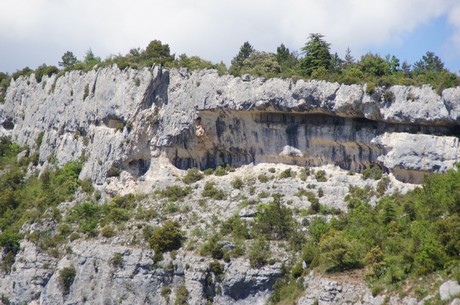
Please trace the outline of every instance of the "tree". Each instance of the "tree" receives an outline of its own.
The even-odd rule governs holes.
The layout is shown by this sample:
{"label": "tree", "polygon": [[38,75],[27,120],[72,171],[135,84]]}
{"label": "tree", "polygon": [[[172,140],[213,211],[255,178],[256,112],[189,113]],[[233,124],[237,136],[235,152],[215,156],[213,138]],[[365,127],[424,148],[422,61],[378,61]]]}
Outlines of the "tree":
{"label": "tree", "polygon": [[241,73],[246,73],[254,75],[262,76],[266,76],[275,75],[281,72],[281,68],[278,62],[277,62],[275,54],[271,53],[255,51],[250,57],[245,60],[242,64],[240,68]]}
{"label": "tree", "polygon": [[392,74],[398,72],[400,69],[400,63],[398,58],[397,58],[393,55],[388,54],[388,55],[385,56],[385,61],[390,74]]}
{"label": "tree", "polygon": [[162,226],[153,231],[152,235],[150,236],[149,241],[151,248],[153,248],[155,252],[162,253],[170,251],[179,249],[181,247],[182,243],[183,236],[180,230],[180,226],[178,222],[174,221],[166,221]]}
{"label": "tree", "polygon": [[430,72],[439,73],[443,71],[444,69],[444,64],[441,60],[434,52],[430,52],[428,51],[422,58],[422,59],[413,64],[413,72],[416,74],[421,74]]}
{"label": "tree", "polygon": [[170,48],[168,44],[164,44],[159,40],[154,40],[149,43],[149,44],[144,52],[144,58],[149,61],[162,65],[174,61],[174,55],[170,55]]}
{"label": "tree", "polygon": [[239,53],[233,58],[231,62],[230,73],[233,74],[239,74],[240,70],[243,66],[243,62],[251,56],[255,51],[255,50],[251,44],[247,41],[240,47]]}
{"label": "tree", "polygon": [[366,53],[368,54],[363,55],[359,63],[360,69],[366,74],[373,76],[379,77],[385,75],[389,70],[387,64],[383,58],[380,55],[371,53]]}
{"label": "tree", "polygon": [[276,59],[278,63],[281,67],[281,70],[284,72],[295,67],[297,63],[297,59],[296,55],[290,52],[289,48],[288,48],[283,44],[282,44],[278,47],[277,48]]}
{"label": "tree", "polygon": [[341,71],[343,66],[344,66],[345,61],[339,57],[339,56],[336,52],[335,54],[331,56],[331,67],[332,71],[336,72],[340,72]]}
{"label": "tree", "polygon": [[89,49],[86,53],[84,60],[84,63],[89,66],[92,67],[100,63],[101,63],[101,58],[95,56],[91,49]]}
{"label": "tree", "polygon": [[77,63],[77,59],[75,55],[70,51],[68,51],[61,57],[62,61],[58,63],[59,65],[60,66],[65,68],[70,67]]}
{"label": "tree", "polygon": [[349,47],[346,50],[346,52],[344,60],[344,65],[345,67],[353,64],[355,61],[354,57],[351,55],[351,51]]}
{"label": "tree", "polygon": [[330,44],[326,42],[323,38],[324,36],[318,33],[311,33],[308,41],[302,49],[303,54],[306,56],[300,60],[300,65],[301,73],[307,76],[309,76],[316,70],[321,67],[329,71],[331,64]]}

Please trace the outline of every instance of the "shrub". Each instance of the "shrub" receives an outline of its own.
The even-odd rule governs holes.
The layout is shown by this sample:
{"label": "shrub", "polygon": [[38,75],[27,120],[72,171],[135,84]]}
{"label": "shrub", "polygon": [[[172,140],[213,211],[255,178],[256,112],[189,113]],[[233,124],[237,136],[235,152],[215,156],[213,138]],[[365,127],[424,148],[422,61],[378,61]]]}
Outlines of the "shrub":
{"label": "shrub", "polygon": [[395,98],[395,96],[393,92],[389,90],[386,90],[383,95],[383,97],[384,101],[390,103],[394,102]]}
{"label": "shrub", "polygon": [[214,175],[217,176],[223,176],[227,174],[227,172],[225,168],[221,166],[217,166],[217,167],[214,172]]}
{"label": "shrub", "polygon": [[177,185],[172,185],[174,186],[169,186],[165,189],[160,192],[163,197],[167,197],[170,201],[174,201],[174,202],[187,196],[191,193],[191,189],[192,188],[188,187],[183,188]]}
{"label": "shrub", "polygon": [[108,238],[114,237],[115,236],[115,232],[113,228],[110,226],[106,226],[102,228],[101,232],[101,236]]}
{"label": "shrub", "polygon": [[251,268],[259,268],[265,265],[268,261],[270,257],[269,243],[264,239],[258,238],[260,239],[255,240],[252,245],[248,255],[250,263]]}
{"label": "shrub", "polygon": [[329,232],[327,238],[322,238],[319,244],[321,255],[321,261],[324,265],[327,271],[341,271],[360,267],[362,264],[360,252],[361,248],[357,242],[347,240],[341,233]]}
{"label": "shrub", "polygon": [[189,292],[186,287],[184,283],[182,283],[178,288],[176,294],[174,305],[187,305],[188,303],[189,296]]}
{"label": "shrub", "polygon": [[302,263],[297,263],[293,268],[291,272],[292,277],[296,279],[300,277],[302,275],[303,271]]}
{"label": "shrub", "polygon": [[84,88],[83,99],[84,101],[89,95],[89,84],[86,84]]}
{"label": "shrub", "polygon": [[315,173],[315,179],[319,182],[325,182],[327,181],[326,172],[324,170],[320,170]]}
{"label": "shrub", "polygon": [[198,169],[194,167],[188,170],[187,173],[182,180],[183,182],[187,184],[191,184],[196,182],[202,180],[204,176]]}
{"label": "shrub", "polygon": [[236,189],[242,189],[244,185],[244,184],[241,178],[237,177],[233,179],[231,183],[232,187]]}
{"label": "shrub", "polygon": [[162,226],[154,230],[152,234],[149,238],[149,243],[151,248],[153,248],[155,252],[163,253],[168,252],[173,250],[177,250],[181,247],[183,238],[182,232],[180,230],[180,226],[178,222],[174,221],[166,221]]}
{"label": "shrub", "polygon": [[365,169],[362,174],[362,177],[364,180],[369,179],[378,180],[382,178],[383,173],[382,169],[378,166],[372,166],[372,167]]}
{"label": "shrub", "polygon": [[223,274],[224,269],[224,265],[219,263],[217,260],[213,260],[215,261],[211,262],[209,266],[211,271],[212,272],[217,276]]}
{"label": "shrub", "polygon": [[69,266],[71,267],[66,267],[59,271],[59,283],[61,287],[61,290],[64,295],[66,295],[69,293],[71,285],[73,284],[76,274],[76,270],[74,266]]}
{"label": "shrub", "polygon": [[275,194],[272,202],[268,204],[260,205],[258,208],[258,214],[256,219],[255,228],[259,233],[264,235],[267,239],[287,239],[290,235],[293,230],[294,223],[291,210],[281,205],[281,199],[279,194]]}
{"label": "shrub", "polygon": [[375,84],[372,82],[368,82],[366,85],[366,93],[370,95],[374,94],[375,92],[375,88],[376,90]]}
{"label": "shrub", "polygon": [[266,175],[262,174],[260,174],[259,176],[258,174],[258,179],[261,183],[265,183],[269,181],[269,179]]}
{"label": "shrub", "polygon": [[216,188],[213,182],[207,181],[209,182],[206,182],[202,195],[203,197],[207,197],[218,200],[222,200],[224,199],[226,195],[224,194],[226,193],[221,190]]}
{"label": "shrub", "polygon": [[281,172],[279,178],[281,179],[290,178],[292,177],[293,179],[296,175],[296,173],[289,168]]}
{"label": "shrub", "polygon": [[109,261],[111,265],[115,268],[122,268],[124,263],[123,254],[118,252],[116,252]]}
{"label": "shrub", "polygon": [[121,170],[118,166],[114,165],[112,165],[108,170],[106,174],[107,177],[118,177],[120,175],[121,171]]}

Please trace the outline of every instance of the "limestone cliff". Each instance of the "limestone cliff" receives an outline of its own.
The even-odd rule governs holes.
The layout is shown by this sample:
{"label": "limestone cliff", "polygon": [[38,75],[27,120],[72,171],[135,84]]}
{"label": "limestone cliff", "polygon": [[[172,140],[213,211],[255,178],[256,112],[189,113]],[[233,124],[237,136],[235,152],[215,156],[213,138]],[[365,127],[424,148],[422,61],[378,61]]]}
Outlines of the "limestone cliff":
{"label": "limestone cliff", "polygon": [[121,71],[115,66],[85,73],[78,71],[67,72],[63,77],[52,76],[37,84],[33,76],[13,81],[8,90],[5,102],[0,108],[0,135],[10,135],[22,145],[35,146],[41,132],[43,136],[39,149],[41,166],[51,161],[64,163],[82,156],[87,160],[81,175],[102,186],[108,177],[120,174],[133,183],[154,180],[160,175],[166,159],[177,168],[184,169],[195,166],[203,169],[224,163],[238,166],[251,163],[272,162],[312,166],[334,164],[348,170],[360,171],[374,164],[379,164],[403,181],[420,182],[424,172],[444,171],[458,161],[458,141],[460,117],[460,88],[446,89],[440,96],[428,86],[418,87],[393,86],[387,89],[379,88],[369,96],[365,86],[287,79],[261,79],[246,75],[242,77],[219,76],[216,71],[198,71],[150,69]]}
{"label": "limestone cliff", "polygon": [[[138,204],[137,214],[145,214],[148,209],[159,212],[157,216],[133,217],[117,226],[114,236],[77,237],[63,241],[54,253],[47,252],[27,237],[36,232],[52,235],[58,233],[58,223],[49,214],[38,222],[24,225],[21,231],[25,235],[10,273],[0,273],[0,295],[14,304],[32,303],[51,304],[173,304],[178,297],[179,286],[186,286],[189,304],[204,304],[211,300],[216,304],[264,304],[268,300],[274,283],[293,254],[282,243],[274,242],[269,245],[274,263],[255,269],[243,255],[222,263],[223,274],[217,276],[210,266],[214,259],[197,254],[197,246],[219,229],[215,224],[236,216],[253,223],[257,210],[255,202],[268,203],[269,191],[282,193],[290,207],[300,212],[295,216],[303,233],[307,232],[312,215],[301,216],[300,211],[310,208],[313,203],[297,194],[302,190],[317,190],[319,203],[331,209],[346,210],[349,185],[375,190],[380,184],[339,169],[359,171],[377,164],[390,173],[383,184],[386,191],[403,193],[414,187],[396,180],[419,182],[425,172],[443,171],[453,166],[459,159],[460,88],[446,89],[440,96],[429,87],[403,87],[379,88],[370,95],[364,86],[301,80],[222,76],[213,71],[163,70],[159,68],[121,71],[114,66],[88,72],[72,71],[60,76],[45,77],[38,84],[33,76],[12,81],[4,103],[0,105],[0,136],[5,135],[39,153],[38,170],[77,159],[84,161],[80,178],[89,179],[108,195],[138,191],[149,193]],[[374,296],[365,284],[322,278],[310,272],[303,283],[306,288],[298,304],[339,304],[343,303],[384,304],[384,296]],[[152,250],[142,236],[144,226],[158,227],[164,218],[179,220],[188,242],[174,254],[166,254],[163,261],[154,263]],[[208,176],[193,185],[187,198],[174,204],[152,192],[179,180],[183,173],[177,169],[214,167],[223,163],[233,165],[238,170],[224,177]],[[312,175],[303,178],[278,178],[286,170],[291,170],[299,177],[305,166],[321,166],[327,172],[325,181],[320,181]],[[74,267],[76,273],[68,292],[63,293],[59,272],[69,266]],[[226,194],[222,200],[203,198],[203,192],[208,182],[214,183]],[[75,198],[56,207],[63,215],[86,199],[78,192]],[[391,304],[415,304],[416,299],[394,295]],[[233,188],[230,183],[238,177],[248,185],[244,190]],[[222,240],[222,248],[235,249],[234,241]],[[250,249],[253,241],[246,241],[245,248]],[[375,203],[378,191],[369,200]],[[258,181],[261,174],[267,181]]]}

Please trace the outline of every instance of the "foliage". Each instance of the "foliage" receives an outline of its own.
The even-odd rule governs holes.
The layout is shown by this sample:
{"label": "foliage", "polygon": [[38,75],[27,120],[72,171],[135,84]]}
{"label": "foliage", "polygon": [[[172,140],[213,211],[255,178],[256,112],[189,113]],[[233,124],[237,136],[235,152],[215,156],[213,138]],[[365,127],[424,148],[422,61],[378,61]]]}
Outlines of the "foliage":
{"label": "foliage", "polygon": [[142,55],[145,60],[149,63],[153,64],[154,63],[158,64],[163,65],[170,63],[174,60],[174,55],[170,55],[170,48],[168,44],[164,44],[159,40],[152,40],[148,45]]}
{"label": "foliage", "polygon": [[176,292],[176,297],[174,303],[174,305],[187,305],[188,303],[189,296],[189,292],[186,287],[184,283],[182,283],[178,288]]}
{"label": "foliage", "polygon": [[41,82],[42,79],[45,75],[49,77],[54,74],[56,74],[60,71],[59,70],[57,67],[53,66],[48,66],[45,64],[40,65],[35,71],[35,77],[37,81],[37,82]]}
{"label": "foliage", "polygon": [[71,67],[77,63],[77,59],[75,55],[70,51],[66,51],[68,52],[65,52],[61,59],[63,60],[58,63],[60,67],[66,68]]}
{"label": "foliage", "polygon": [[305,57],[300,60],[300,69],[302,74],[306,76],[310,76],[316,69],[323,68],[328,70],[331,64],[330,44],[323,40],[324,36],[318,33],[313,33],[309,35],[309,39],[305,45],[302,49],[303,54],[304,53]]}
{"label": "foliage", "polygon": [[240,47],[240,49],[237,55],[232,59],[230,68],[229,70],[230,74],[237,75],[239,75],[243,66],[243,62],[251,56],[255,51],[255,50],[251,44],[247,41]]}
{"label": "foliage", "polygon": [[271,253],[270,254],[269,244],[265,239],[261,238],[255,240],[252,245],[248,254],[248,257],[250,262],[250,266],[253,268],[259,268],[267,264],[270,257]]}
{"label": "foliage", "polygon": [[164,197],[168,198],[169,200],[174,202],[187,196],[191,193],[191,189],[192,188],[188,187],[183,188],[177,185],[172,185],[174,186],[168,186],[163,190],[161,191],[161,195]]}
{"label": "foliage", "polygon": [[191,184],[201,180],[205,176],[196,168],[194,167],[187,170],[187,174],[183,177],[182,181],[187,184]]}
{"label": "foliage", "polygon": [[65,267],[59,271],[59,283],[61,287],[61,290],[64,295],[66,295],[69,293],[71,285],[73,284],[76,274],[76,270],[74,266],[69,266],[71,267]]}
{"label": "foliage", "polygon": [[327,181],[326,172],[323,170],[318,170],[315,174],[315,179],[319,182],[325,182]]}
{"label": "foliage", "polygon": [[123,254],[118,252],[116,252],[109,261],[111,265],[115,268],[122,268],[124,263]]}
{"label": "foliage", "polygon": [[244,184],[243,180],[239,177],[235,177],[237,178],[234,178],[231,182],[232,187],[236,189],[242,189],[244,185]]}
{"label": "foliage", "polygon": [[180,226],[178,222],[174,221],[165,221],[162,226],[154,230],[149,238],[149,243],[151,248],[156,252],[161,253],[168,252],[173,250],[177,250],[181,247],[183,238],[184,238],[182,233],[180,230]]}
{"label": "foliage", "polygon": [[215,185],[213,182],[207,181],[205,185],[202,194],[203,197],[208,197],[217,200],[223,200],[226,196],[225,192],[215,187]]}
{"label": "foliage", "polygon": [[296,172],[292,171],[291,168],[289,168],[281,172],[279,178],[281,179],[292,178],[290,177],[295,178],[296,174]]}
{"label": "foliage", "polygon": [[383,171],[382,170],[379,166],[374,165],[374,166],[365,169],[362,173],[362,177],[364,180],[368,179],[379,180],[382,178]]}
{"label": "foliage", "polygon": [[287,208],[282,206],[281,201],[281,197],[278,193],[273,196],[273,201],[268,204],[262,204],[258,206],[258,213],[256,218],[256,222],[254,226],[255,230],[266,238],[272,240],[285,240],[291,237],[292,233],[294,229],[294,221],[292,217],[292,211]]}

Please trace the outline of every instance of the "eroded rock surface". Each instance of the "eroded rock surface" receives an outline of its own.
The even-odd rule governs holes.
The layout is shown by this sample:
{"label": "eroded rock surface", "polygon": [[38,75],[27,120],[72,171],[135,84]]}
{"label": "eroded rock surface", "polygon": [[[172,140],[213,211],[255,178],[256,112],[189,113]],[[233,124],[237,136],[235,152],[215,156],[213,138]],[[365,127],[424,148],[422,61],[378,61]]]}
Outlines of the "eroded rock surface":
{"label": "eroded rock surface", "polygon": [[[444,171],[458,161],[458,147],[460,96],[460,88],[446,89],[440,97],[429,87],[412,87],[394,86],[388,89],[380,88],[370,96],[361,85],[343,85],[321,81],[286,80],[245,77],[220,76],[214,70],[200,71],[150,69],[121,71],[114,66],[88,72],[72,71],[58,78],[54,75],[38,84],[33,76],[13,81],[7,92],[5,103],[0,106],[0,134],[9,135],[22,145],[39,146],[41,165],[52,161],[62,163],[81,157],[86,161],[81,176],[102,185],[108,177],[126,172],[135,180],[140,177],[147,182],[162,174],[160,156],[165,156],[176,168],[184,169],[194,166],[204,169],[224,163],[236,166],[251,163],[274,162],[313,166],[334,164],[348,170],[360,171],[377,163],[385,167],[403,181],[419,182],[424,172]],[[391,100],[385,100],[384,90],[392,91]]]}

